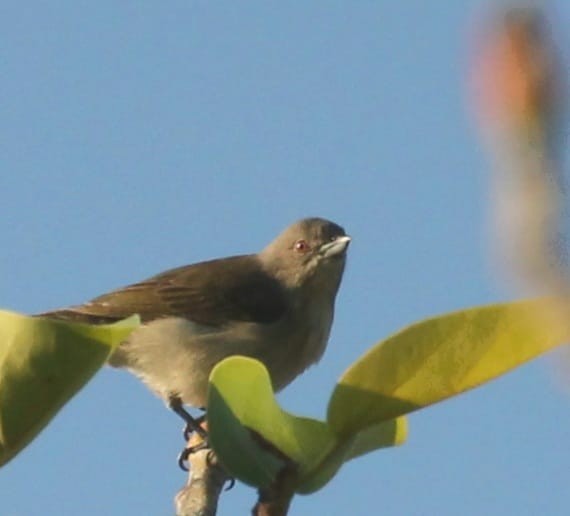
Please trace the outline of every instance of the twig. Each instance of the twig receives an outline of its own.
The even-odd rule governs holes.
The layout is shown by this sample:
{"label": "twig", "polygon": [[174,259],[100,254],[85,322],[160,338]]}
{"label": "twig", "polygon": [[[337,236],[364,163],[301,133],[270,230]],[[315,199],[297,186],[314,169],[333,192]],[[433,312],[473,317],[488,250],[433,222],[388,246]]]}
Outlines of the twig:
{"label": "twig", "polygon": [[286,516],[288,512],[291,501],[295,493],[295,489],[297,473],[295,465],[291,464],[283,469],[278,476],[273,484],[266,488],[259,489],[259,497],[257,502],[252,511],[252,516]]}
{"label": "twig", "polygon": [[215,516],[217,509],[218,500],[221,491],[225,483],[229,478],[211,449],[204,449],[191,454],[188,459],[190,468],[187,485],[179,491],[175,498],[176,516]]}

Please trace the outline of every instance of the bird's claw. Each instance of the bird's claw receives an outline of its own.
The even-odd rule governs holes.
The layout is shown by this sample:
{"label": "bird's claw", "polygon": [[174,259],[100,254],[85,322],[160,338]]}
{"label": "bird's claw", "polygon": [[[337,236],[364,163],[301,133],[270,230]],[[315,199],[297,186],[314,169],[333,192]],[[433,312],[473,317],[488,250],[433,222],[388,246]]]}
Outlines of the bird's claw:
{"label": "bird's claw", "polygon": [[205,439],[203,441],[196,445],[185,447],[179,455],[177,460],[179,466],[182,470],[187,472],[189,471],[188,460],[192,454],[205,449],[209,448],[209,444]]}
{"label": "bird's claw", "polygon": [[[206,440],[205,440],[196,445],[187,447],[182,450],[178,457],[178,465],[183,471],[188,472],[189,470],[188,460],[191,455],[196,452],[209,448],[209,445]],[[235,485],[236,481],[234,477],[229,477],[223,482],[228,484],[224,489],[224,491],[228,491],[232,489]],[[208,464],[212,466],[211,458],[211,454],[214,451],[210,449],[207,458]]]}

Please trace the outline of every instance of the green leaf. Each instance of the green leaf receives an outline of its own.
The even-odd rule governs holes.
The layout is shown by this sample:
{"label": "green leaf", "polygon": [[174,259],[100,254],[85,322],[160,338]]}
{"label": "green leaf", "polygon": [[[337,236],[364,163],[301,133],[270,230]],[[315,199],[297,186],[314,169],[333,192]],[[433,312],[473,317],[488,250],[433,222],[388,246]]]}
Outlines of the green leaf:
{"label": "green leaf", "polygon": [[321,488],[330,481],[344,463],[367,453],[383,448],[397,446],[403,444],[407,437],[407,421],[404,416],[399,418],[380,423],[366,428],[353,435],[337,436],[336,445],[316,468],[305,475],[300,480],[297,492],[307,494],[315,491]]}
{"label": "green leaf", "polygon": [[548,319],[549,300],[535,300],[485,306],[442,315],[413,324],[375,346],[349,368],[342,376],[329,403],[328,421],[337,433],[350,435],[373,424],[391,419],[445,399],[477,386],[510,370],[565,342],[568,337],[568,329],[553,318]]}
{"label": "green leaf", "polygon": [[114,324],[97,326],[56,321],[37,317],[31,317],[0,310],[0,465],[5,464],[30,442],[62,407],[93,375],[104,363],[113,350],[140,323],[137,315]]}
{"label": "green leaf", "polygon": [[260,362],[246,357],[236,356],[223,360],[211,372],[208,403],[208,425],[210,442],[228,471],[238,479],[255,486],[267,486],[273,481],[280,470],[288,463],[292,462],[298,465],[300,475],[315,467],[332,447],[334,443],[333,434],[324,422],[292,415],[282,410],[275,399],[267,370]]}
{"label": "green leaf", "polygon": [[379,424],[348,436],[338,437],[325,422],[295,416],[282,410],[275,399],[268,373],[262,363],[249,358],[236,356],[228,358],[217,365],[211,373],[208,403],[208,426],[210,443],[226,468],[233,476],[250,485],[261,487],[270,485],[286,465],[294,464],[297,468],[298,492],[307,493],[319,489],[331,479],[345,461],[376,449],[402,443],[406,436],[406,424],[404,418]]}
{"label": "green leaf", "polygon": [[378,449],[389,447],[398,446],[402,444],[406,441],[408,432],[408,425],[406,417],[402,416],[391,420],[370,426],[360,431],[356,434],[346,455],[345,461],[351,460],[358,457]]}

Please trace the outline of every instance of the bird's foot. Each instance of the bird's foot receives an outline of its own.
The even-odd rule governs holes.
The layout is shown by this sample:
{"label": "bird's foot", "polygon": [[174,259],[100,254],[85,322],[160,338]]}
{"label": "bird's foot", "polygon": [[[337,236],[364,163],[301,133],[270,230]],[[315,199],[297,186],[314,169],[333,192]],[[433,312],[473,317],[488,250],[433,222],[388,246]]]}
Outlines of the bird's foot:
{"label": "bird's foot", "polygon": [[[183,449],[179,455],[177,461],[180,468],[184,471],[189,471],[189,457],[194,453],[209,448],[208,437],[205,421],[206,419],[206,413],[197,418],[195,418],[186,411],[180,398],[175,395],[169,399],[168,403],[169,407],[185,421],[186,425],[183,431],[184,439],[188,442],[188,446]],[[228,485],[225,489],[227,491],[233,488],[235,484],[235,479],[231,477],[227,479]],[[207,459],[210,460],[210,454]],[[213,453],[211,449],[209,453]]]}
{"label": "bird's foot", "polygon": [[207,440],[202,440],[201,442],[195,445],[188,446],[184,448],[178,457],[178,464],[180,468],[184,471],[189,471],[188,458],[193,454],[199,451],[210,448]]}
{"label": "bird's foot", "polygon": [[[213,450],[209,448],[209,442],[205,439],[202,440],[196,444],[192,444],[184,448],[178,457],[178,466],[184,471],[188,472],[190,468],[189,461],[190,456],[195,453],[202,450],[209,449],[209,450],[206,458],[208,465],[212,466],[217,463]],[[227,491],[231,490],[235,484],[235,478],[229,477],[224,481],[228,483],[224,490]],[[191,442],[195,442],[201,437],[193,436]]]}

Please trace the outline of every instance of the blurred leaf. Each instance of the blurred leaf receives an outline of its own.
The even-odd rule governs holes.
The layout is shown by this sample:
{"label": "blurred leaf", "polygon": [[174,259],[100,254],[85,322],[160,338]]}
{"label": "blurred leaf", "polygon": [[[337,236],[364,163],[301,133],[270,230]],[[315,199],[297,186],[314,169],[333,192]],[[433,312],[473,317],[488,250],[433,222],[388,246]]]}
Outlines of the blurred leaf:
{"label": "blurred leaf", "polygon": [[114,324],[97,326],[64,322],[0,311],[0,465],[5,464],[30,442],[62,407],[93,375],[105,362],[112,351],[140,323],[137,315]]}
{"label": "blurred leaf", "polygon": [[210,443],[229,472],[242,481],[254,486],[267,486],[273,482],[281,469],[292,463],[298,467],[298,492],[307,493],[320,488],[330,480],[345,461],[378,448],[397,445],[404,441],[406,436],[406,424],[403,418],[373,426],[354,435],[338,438],[324,422],[292,415],[282,410],[275,399],[267,369],[259,362],[249,358],[236,356],[228,358],[217,365],[211,373],[208,403],[208,426]]}
{"label": "blurred leaf", "polygon": [[565,342],[568,336],[567,326],[554,323],[560,319],[548,319],[545,311],[549,305],[546,299],[484,306],[442,315],[413,324],[375,346],[349,368],[340,379],[329,404],[328,419],[333,429],[341,435],[349,435],[379,422],[388,420],[471,389],[508,371]]}
{"label": "blurred leaf", "polygon": [[550,22],[539,7],[512,7],[499,9],[482,27],[482,35],[477,45],[477,51],[471,72],[471,79],[478,114],[481,119],[483,129],[490,132],[494,138],[501,132],[512,137],[535,140],[537,136],[543,137],[551,124],[556,123],[556,119],[564,108],[562,99],[564,70],[550,31]]}

